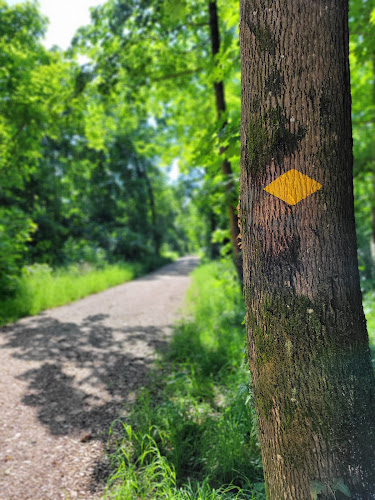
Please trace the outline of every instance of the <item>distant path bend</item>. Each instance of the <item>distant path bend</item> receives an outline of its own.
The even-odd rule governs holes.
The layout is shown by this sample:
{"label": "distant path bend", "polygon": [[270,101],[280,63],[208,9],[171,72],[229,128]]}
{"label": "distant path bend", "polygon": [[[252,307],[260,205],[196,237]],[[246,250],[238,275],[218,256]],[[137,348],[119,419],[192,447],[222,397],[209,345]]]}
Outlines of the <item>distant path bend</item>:
{"label": "distant path bend", "polygon": [[23,319],[0,330],[0,500],[53,500],[66,499],[93,500],[101,497],[94,477],[101,473],[95,469],[103,452],[110,424],[121,412],[124,403],[132,400],[135,390],[143,385],[146,373],[158,349],[165,347],[174,322],[180,314],[186,291],[190,282],[190,273],[198,263],[198,258],[189,255],[146,276],[64,306],[46,311],[36,316]]}

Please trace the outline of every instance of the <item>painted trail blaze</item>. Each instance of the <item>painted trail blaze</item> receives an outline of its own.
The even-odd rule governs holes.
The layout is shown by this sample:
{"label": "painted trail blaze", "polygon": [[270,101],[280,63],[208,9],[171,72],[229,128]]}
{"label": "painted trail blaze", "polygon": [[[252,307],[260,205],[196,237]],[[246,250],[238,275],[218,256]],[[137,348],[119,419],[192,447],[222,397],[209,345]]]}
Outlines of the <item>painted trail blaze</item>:
{"label": "painted trail blaze", "polygon": [[322,185],[309,177],[294,169],[292,169],[279,177],[268,185],[264,190],[291,205],[295,205],[300,201],[322,188]]}

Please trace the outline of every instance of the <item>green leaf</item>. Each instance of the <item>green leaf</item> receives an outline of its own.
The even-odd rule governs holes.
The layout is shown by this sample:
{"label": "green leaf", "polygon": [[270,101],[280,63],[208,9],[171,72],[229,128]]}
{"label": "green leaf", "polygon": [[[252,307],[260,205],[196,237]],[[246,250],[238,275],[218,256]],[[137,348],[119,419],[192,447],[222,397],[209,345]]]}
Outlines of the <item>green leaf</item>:
{"label": "green leaf", "polygon": [[331,482],[330,481],[330,485],[333,491],[340,491],[345,495],[350,498],[351,497],[351,493],[349,489],[345,484],[342,478],[338,478]]}
{"label": "green leaf", "polygon": [[243,382],[242,382],[239,387],[238,390],[238,397],[242,397],[245,393],[248,393],[248,386]]}
{"label": "green leaf", "polygon": [[318,494],[327,492],[326,491],[326,487],[325,484],[320,482],[316,480],[312,480],[310,484],[310,488],[313,500],[317,500],[318,498]]}

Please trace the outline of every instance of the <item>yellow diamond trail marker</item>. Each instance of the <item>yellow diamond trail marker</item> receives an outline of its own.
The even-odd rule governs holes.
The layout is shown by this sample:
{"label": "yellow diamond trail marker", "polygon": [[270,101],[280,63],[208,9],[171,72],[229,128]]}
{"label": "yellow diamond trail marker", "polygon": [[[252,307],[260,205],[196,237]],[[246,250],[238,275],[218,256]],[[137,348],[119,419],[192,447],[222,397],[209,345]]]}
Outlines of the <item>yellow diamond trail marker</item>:
{"label": "yellow diamond trail marker", "polygon": [[309,177],[294,169],[292,169],[279,177],[264,188],[264,190],[291,205],[295,205],[303,199],[307,197],[323,187],[322,185]]}

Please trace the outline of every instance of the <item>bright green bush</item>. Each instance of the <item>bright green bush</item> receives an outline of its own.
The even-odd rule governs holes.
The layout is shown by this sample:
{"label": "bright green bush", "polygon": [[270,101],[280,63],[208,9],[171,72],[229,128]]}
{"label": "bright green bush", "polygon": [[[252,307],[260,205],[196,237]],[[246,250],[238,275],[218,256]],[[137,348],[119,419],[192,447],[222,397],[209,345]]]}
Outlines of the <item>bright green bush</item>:
{"label": "bright green bush", "polygon": [[30,219],[26,218],[24,213],[20,210],[16,208],[7,209],[0,206],[0,299],[14,296],[18,288],[23,259],[26,252],[26,244],[30,239],[30,235],[35,228],[35,226]]}

